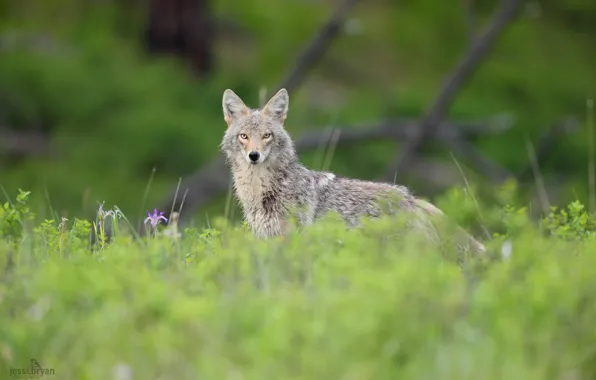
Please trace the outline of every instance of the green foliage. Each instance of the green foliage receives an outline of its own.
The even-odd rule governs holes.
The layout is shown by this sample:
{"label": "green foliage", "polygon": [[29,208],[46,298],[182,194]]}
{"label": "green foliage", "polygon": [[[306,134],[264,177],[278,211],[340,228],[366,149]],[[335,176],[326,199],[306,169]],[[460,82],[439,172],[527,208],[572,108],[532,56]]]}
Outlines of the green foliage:
{"label": "green foliage", "polygon": [[511,178],[497,189],[494,197],[480,197],[477,186],[461,187],[456,186],[449,189],[443,194],[437,197],[435,203],[458,224],[486,234],[492,231],[488,236],[497,237],[510,236],[523,230],[530,222],[527,207],[521,204],[519,184]]}
{"label": "green foliage", "polygon": [[558,210],[557,207],[552,207],[551,212],[544,220],[544,226],[549,233],[560,238],[570,240],[576,240],[593,239],[596,235],[596,219],[589,215],[584,205],[577,200],[568,205],[567,209]]}
{"label": "green foliage", "polygon": [[[462,269],[438,247],[415,234],[395,237],[396,220],[367,221],[362,229],[348,231],[340,220],[332,215],[303,230],[291,229],[284,239],[256,240],[243,225],[234,226],[218,217],[207,230],[185,229],[182,238],[166,233],[171,226],[161,226],[155,235],[134,239],[125,232],[114,234],[112,241],[89,250],[90,222],[46,220],[28,232],[28,237],[13,245],[16,235],[3,235],[0,241],[0,303],[0,361],[6,377],[10,369],[29,368],[31,357],[62,379],[155,378],[165,375],[175,378],[278,378],[301,379],[324,378],[385,378],[500,379],[504,377],[526,379],[591,378],[596,375],[596,358],[593,353],[596,276],[595,239],[569,240],[569,234],[585,237],[595,224],[577,201],[557,214],[557,231],[564,227],[565,233],[544,234],[529,222],[509,223],[509,255],[485,265],[470,281],[476,258],[468,258]],[[25,216],[27,192],[20,192],[18,215]],[[502,238],[485,242],[491,251],[502,251]],[[522,213],[511,206],[502,212],[507,215]],[[466,200],[452,192],[448,197],[457,203]],[[103,210],[103,221],[113,210]]]}
{"label": "green foliage", "polygon": [[[70,227],[68,223],[68,219],[63,218],[58,225],[54,220],[46,220],[38,227],[34,229],[34,235],[39,252],[43,252],[47,256],[51,255],[68,256],[70,252],[88,248],[88,238],[91,231],[91,223],[84,220],[75,219]],[[105,245],[105,236],[103,242]]]}
{"label": "green foliage", "polygon": [[30,192],[19,189],[19,193],[16,198],[16,203],[6,202],[0,209],[0,237],[14,243],[18,243],[22,237],[24,228],[34,219],[34,215],[30,210],[27,202]]}

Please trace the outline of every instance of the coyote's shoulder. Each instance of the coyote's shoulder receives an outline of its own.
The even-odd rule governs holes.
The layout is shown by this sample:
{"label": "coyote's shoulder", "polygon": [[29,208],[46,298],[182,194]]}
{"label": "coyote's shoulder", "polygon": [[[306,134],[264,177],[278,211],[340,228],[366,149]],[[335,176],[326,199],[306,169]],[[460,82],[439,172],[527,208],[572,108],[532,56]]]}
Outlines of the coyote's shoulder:
{"label": "coyote's shoulder", "polygon": [[[406,187],[392,184],[354,179],[337,176],[333,173],[311,170],[302,165],[297,156],[293,142],[283,125],[288,112],[289,98],[286,89],[280,89],[261,110],[250,110],[232,90],[225,90],[222,103],[224,118],[228,126],[220,146],[232,171],[234,190],[242,208],[244,215],[254,234],[260,237],[266,237],[284,234],[286,221],[290,210],[295,209],[300,222],[305,225],[313,223],[317,218],[331,211],[336,212],[352,227],[357,226],[362,216],[379,217],[386,213],[410,212],[416,225],[429,216],[442,214],[441,210],[430,203],[414,197]],[[484,251],[484,246],[472,239],[476,249]]]}

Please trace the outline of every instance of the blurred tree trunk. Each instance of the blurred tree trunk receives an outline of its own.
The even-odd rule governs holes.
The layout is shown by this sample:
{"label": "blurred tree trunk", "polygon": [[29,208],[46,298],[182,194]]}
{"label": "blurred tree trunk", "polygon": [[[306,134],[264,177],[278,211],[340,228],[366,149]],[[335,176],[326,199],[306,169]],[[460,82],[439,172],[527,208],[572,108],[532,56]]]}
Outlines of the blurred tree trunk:
{"label": "blurred tree trunk", "polygon": [[212,70],[213,58],[212,43],[214,36],[212,24],[213,20],[209,6],[209,0],[149,0],[148,21],[145,38],[149,52],[156,54],[173,54],[188,61],[193,72],[200,76],[208,76]]}

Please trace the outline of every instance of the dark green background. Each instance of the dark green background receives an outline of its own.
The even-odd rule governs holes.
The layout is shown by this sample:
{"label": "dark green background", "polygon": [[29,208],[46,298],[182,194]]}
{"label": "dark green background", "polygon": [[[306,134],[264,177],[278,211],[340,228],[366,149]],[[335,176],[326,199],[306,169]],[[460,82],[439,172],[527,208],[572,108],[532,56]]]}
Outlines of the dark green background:
{"label": "dark green background", "polygon": [[[145,54],[141,41],[145,10],[131,2],[101,1],[40,0],[0,3],[0,37],[4,42],[18,35],[23,41],[9,47],[4,43],[0,55],[0,124],[13,129],[34,129],[41,125],[52,127],[51,156],[16,161],[0,154],[0,183],[14,199],[18,188],[31,190],[36,211],[49,218],[50,206],[59,215],[92,217],[98,201],[118,206],[132,219],[136,219],[140,207],[151,210],[177,182],[215,157],[225,126],[221,112],[222,90],[232,88],[251,106],[258,106],[258,91],[263,85],[271,93],[334,7],[336,2],[297,0],[213,1],[214,16],[237,24],[244,31],[219,33],[214,43],[216,58],[214,74],[206,79],[193,78],[184,63],[172,58],[155,58]],[[490,158],[515,174],[528,165],[525,136],[535,140],[553,123],[570,114],[580,120],[580,132],[560,140],[540,167],[547,183],[563,184],[559,202],[566,202],[576,196],[586,203],[588,154],[586,101],[596,96],[596,2],[589,0],[559,1],[529,1],[451,108],[449,117],[457,121],[489,119],[496,115],[510,115],[515,124],[503,134],[483,138],[474,143]],[[301,130],[336,125],[364,124],[390,117],[419,117],[436,95],[442,81],[470,43],[465,14],[460,2],[432,0],[369,1],[362,1],[349,15],[348,31],[337,40],[300,88],[290,94],[290,112],[286,126],[295,138]],[[344,175],[371,178],[381,177],[399,145],[389,141],[356,144],[336,151],[330,169]],[[397,179],[425,197],[439,192],[410,173]],[[473,8],[478,26],[490,16],[498,1],[476,1]],[[199,222],[207,215],[223,213],[225,194],[197,214]],[[435,146],[426,153],[455,167],[447,150]],[[304,163],[314,166],[322,159],[315,153],[301,155]],[[153,167],[157,170],[144,206],[143,195]],[[464,164],[466,175],[478,182],[479,178]],[[532,9],[541,8],[537,16]]]}

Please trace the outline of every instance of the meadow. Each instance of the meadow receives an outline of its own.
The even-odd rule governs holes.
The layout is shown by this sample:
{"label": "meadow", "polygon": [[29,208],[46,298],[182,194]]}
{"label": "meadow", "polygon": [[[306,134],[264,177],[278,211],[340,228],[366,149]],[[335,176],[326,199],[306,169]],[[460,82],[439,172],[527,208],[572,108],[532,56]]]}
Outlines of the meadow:
{"label": "meadow", "polygon": [[[257,242],[243,224],[228,224],[224,218],[214,219],[209,229],[177,231],[175,225],[162,222],[146,236],[136,236],[118,207],[101,206],[95,220],[46,220],[40,222],[27,205],[29,193],[22,191],[0,209],[0,378],[15,378],[13,369],[31,370],[31,360],[52,371],[43,378],[70,379],[380,379],[588,379],[596,376],[596,334],[592,324],[596,316],[596,221],[578,201],[563,209],[554,209],[544,220],[530,221],[525,208],[507,204],[487,208],[458,188],[438,202],[444,208],[459,206],[462,211],[475,209],[496,232],[482,238],[491,252],[485,256],[457,259],[448,245],[433,245],[415,233],[392,238],[402,219],[367,221],[362,229],[349,231],[333,214],[303,231],[293,230],[284,238]],[[109,243],[102,239],[102,228],[110,219],[113,233]],[[89,238],[92,229],[99,238],[91,245]]]}

